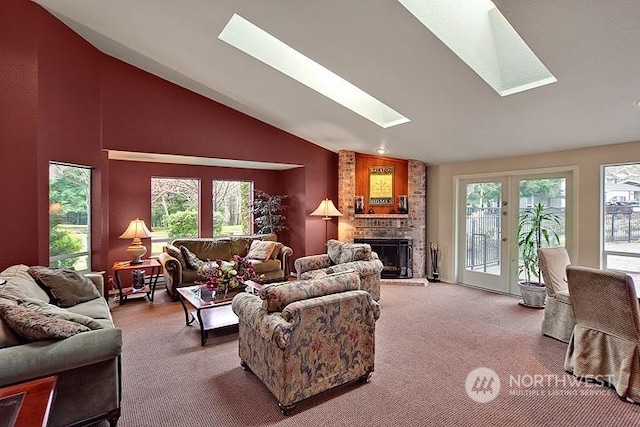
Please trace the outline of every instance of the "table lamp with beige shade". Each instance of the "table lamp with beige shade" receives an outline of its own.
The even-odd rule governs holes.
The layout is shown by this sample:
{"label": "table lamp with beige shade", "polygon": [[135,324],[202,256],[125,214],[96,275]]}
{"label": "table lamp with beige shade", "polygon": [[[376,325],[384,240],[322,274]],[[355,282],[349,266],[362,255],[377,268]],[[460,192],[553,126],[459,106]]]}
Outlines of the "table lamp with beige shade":
{"label": "table lamp with beige shade", "polygon": [[323,216],[323,220],[325,221],[325,241],[327,241],[328,233],[328,222],[334,217],[340,217],[344,215],[338,210],[330,199],[326,198],[320,202],[319,206],[309,215],[314,216]]}
{"label": "table lamp with beige shade", "polygon": [[118,237],[122,239],[133,239],[131,244],[127,248],[127,252],[131,258],[130,263],[132,265],[142,264],[143,262],[141,258],[147,253],[147,248],[141,243],[141,238],[149,238],[152,236],[150,231],[143,220],[137,218],[131,221],[127,229]]}

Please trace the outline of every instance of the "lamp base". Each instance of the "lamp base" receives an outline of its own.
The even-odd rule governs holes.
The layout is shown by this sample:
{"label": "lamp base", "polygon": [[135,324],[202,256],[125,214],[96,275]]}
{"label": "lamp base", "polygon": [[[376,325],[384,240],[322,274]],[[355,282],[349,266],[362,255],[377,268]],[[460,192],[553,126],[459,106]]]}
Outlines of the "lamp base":
{"label": "lamp base", "polygon": [[133,243],[127,247],[127,252],[130,257],[130,262],[129,260],[130,265],[138,265],[143,263],[142,257],[148,252],[145,246],[139,243]]}

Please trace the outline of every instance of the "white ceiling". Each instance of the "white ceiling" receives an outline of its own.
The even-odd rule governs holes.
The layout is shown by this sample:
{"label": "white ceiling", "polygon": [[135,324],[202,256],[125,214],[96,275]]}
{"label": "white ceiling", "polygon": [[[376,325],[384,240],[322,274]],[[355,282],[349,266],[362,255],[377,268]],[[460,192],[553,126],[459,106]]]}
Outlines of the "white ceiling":
{"label": "white ceiling", "polygon": [[[640,96],[640,0],[493,0],[496,5],[558,82],[502,98],[396,0],[266,0],[36,0],[103,52],[335,152],[344,149],[373,154],[382,145],[392,157],[417,159],[434,164],[535,153],[640,140],[640,107],[632,105]],[[411,119],[408,123],[385,130],[218,39],[218,35],[235,12]]]}

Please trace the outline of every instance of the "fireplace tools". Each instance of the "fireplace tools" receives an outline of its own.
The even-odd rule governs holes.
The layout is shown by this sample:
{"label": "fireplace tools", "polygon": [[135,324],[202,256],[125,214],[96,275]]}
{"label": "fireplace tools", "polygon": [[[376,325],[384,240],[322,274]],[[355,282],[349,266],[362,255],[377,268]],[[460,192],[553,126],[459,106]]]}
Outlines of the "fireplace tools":
{"label": "fireplace tools", "polygon": [[428,280],[435,282],[440,282],[439,275],[439,249],[438,244],[433,242],[429,242],[429,248],[431,264],[432,277]]}

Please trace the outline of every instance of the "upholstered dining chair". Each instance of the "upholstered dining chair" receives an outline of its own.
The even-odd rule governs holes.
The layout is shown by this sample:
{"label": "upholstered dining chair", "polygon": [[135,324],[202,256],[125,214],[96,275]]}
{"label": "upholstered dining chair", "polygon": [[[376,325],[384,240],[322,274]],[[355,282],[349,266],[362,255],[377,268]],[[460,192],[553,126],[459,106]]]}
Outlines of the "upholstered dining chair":
{"label": "upholstered dining chair", "polygon": [[576,324],[565,356],[565,370],[582,379],[590,379],[600,384],[605,383],[613,387],[619,396],[635,402],[640,402],[640,307],[632,278],[623,272],[575,266],[569,265],[567,269],[568,285],[576,319]]}
{"label": "upholstered dining chair", "polygon": [[575,318],[567,284],[566,273],[566,268],[570,263],[569,255],[564,247],[555,247],[551,248],[543,248],[538,250],[538,260],[540,268],[546,288],[547,296],[545,302],[544,314],[541,329],[543,334],[559,340],[568,343],[574,328],[575,322]]}

